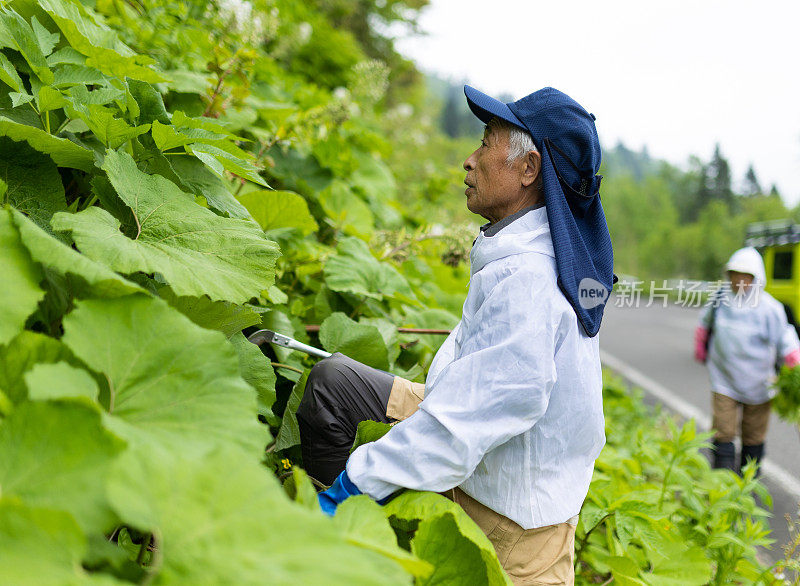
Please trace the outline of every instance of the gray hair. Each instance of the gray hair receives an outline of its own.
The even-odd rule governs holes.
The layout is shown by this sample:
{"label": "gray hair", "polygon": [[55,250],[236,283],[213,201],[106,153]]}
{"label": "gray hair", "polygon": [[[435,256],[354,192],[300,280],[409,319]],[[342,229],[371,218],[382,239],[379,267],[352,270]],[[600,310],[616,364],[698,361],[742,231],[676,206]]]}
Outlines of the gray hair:
{"label": "gray hair", "polygon": [[507,159],[507,163],[510,165],[516,160],[527,155],[531,151],[538,151],[530,134],[516,126],[502,119],[495,117],[486,126],[490,128],[506,128],[509,132],[509,143]]}

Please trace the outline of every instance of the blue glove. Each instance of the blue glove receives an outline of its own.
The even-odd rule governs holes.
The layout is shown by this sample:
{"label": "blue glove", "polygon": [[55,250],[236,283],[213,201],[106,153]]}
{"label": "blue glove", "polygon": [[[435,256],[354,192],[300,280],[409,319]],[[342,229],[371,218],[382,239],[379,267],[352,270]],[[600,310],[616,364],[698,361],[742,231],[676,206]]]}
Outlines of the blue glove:
{"label": "blue glove", "polygon": [[336,510],[337,506],[349,497],[362,494],[360,490],[355,486],[349,478],[345,470],[336,478],[332,486],[328,489],[318,494],[318,498],[321,510],[329,516],[333,516]]}

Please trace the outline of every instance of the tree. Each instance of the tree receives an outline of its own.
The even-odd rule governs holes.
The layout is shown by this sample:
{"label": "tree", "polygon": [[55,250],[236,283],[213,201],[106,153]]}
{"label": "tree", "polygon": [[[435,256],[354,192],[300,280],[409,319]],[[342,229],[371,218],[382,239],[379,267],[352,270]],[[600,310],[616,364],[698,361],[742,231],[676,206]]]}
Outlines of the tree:
{"label": "tree", "polygon": [[755,172],[752,163],[749,166],[745,175],[744,184],[744,195],[752,197],[757,195],[764,194]]}
{"label": "tree", "polygon": [[733,202],[733,192],[731,186],[731,176],[729,163],[726,158],[722,155],[719,143],[716,143],[715,149],[712,159],[708,166],[708,187],[711,199],[724,202],[730,206]]}
{"label": "tree", "polygon": [[447,96],[441,117],[441,123],[443,131],[452,138],[458,137],[461,133],[461,120],[460,113],[463,100],[457,90],[456,86],[450,85],[447,90]]}

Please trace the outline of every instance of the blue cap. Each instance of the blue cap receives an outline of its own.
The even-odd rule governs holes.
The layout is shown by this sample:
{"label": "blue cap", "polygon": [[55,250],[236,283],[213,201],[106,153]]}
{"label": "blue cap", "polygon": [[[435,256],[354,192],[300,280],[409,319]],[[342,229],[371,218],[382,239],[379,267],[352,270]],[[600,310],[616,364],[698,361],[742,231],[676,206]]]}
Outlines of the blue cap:
{"label": "blue cap", "polygon": [[529,133],[542,157],[542,181],[545,203],[557,265],[559,287],[573,308],[585,332],[592,337],[598,333],[606,303],[617,277],[613,273],[613,249],[599,194],[601,150],[594,117],[569,96],[551,87],[546,87],[512,103],[503,103],[465,84],[464,90],[470,110],[485,124],[497,117]]}

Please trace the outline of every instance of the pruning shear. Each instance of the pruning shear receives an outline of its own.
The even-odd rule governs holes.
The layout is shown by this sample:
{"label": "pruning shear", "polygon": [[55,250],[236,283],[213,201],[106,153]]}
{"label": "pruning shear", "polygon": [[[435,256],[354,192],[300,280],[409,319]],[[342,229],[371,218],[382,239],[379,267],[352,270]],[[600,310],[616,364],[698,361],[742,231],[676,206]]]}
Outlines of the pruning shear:
{"label": "pruning shear", "polygon": [[331,353],[325,351],[302,343],[292,338],[267,329],[261,329],[248,336],[248,341],[259,346],[266,343],[273,343],[290,349],[300,351],[315,356],[326,358],[331,356]]}

